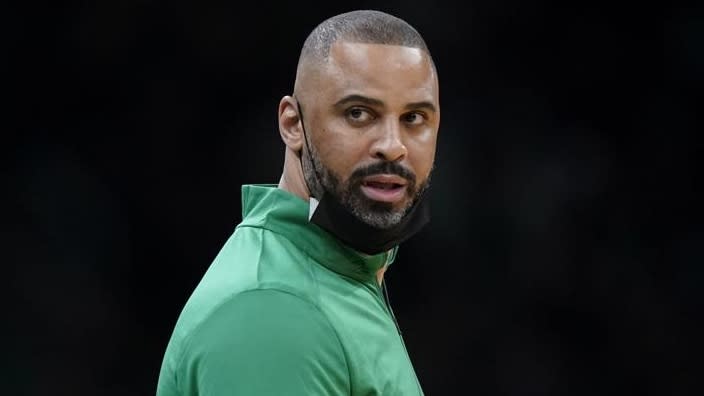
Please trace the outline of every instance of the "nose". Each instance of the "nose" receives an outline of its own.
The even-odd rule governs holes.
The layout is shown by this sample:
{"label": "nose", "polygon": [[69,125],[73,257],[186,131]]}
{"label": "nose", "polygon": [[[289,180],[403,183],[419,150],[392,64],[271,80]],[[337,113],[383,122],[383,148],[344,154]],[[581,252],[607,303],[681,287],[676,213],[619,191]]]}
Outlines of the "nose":
{"label": "nose", "polygon": [[407,149],[402,138],[402,127],[398,120],[394,120],[392,119],[381,125],[381,131],[370,147],[370,154],[372,157],[386,161],[394,162],[399,161],[405,158],[407,154]]}

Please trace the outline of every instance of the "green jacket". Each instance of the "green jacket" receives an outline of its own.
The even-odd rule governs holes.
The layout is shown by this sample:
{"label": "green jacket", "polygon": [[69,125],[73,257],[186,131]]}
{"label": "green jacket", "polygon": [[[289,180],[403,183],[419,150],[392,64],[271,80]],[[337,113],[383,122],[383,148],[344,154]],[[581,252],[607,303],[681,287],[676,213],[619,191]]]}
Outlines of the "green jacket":
{"label": "green jacket", "polygon": [[393,261],[395,250],[372,256],[365,256],[342,244],[330,234],[308,221],[308,202],[274,186],[247,185],[242,188],[243,220],[217,256],[186,304],[177,322],[164,356],[157,388],[157,396],[284,395],[358,395],[411,396],[423,394],[402,340],[376,279],[377,270]]}

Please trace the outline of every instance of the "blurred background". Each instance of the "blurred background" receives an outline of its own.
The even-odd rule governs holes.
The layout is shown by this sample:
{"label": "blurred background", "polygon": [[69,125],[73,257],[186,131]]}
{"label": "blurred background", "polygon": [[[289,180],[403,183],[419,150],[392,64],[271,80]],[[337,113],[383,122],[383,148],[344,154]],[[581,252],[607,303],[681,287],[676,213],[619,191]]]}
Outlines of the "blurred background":
{"label": "blurred background", "polygon": [[704,55],[704,8],[701,4],[588,2],[484,0],[459,4],[417,1],[359,2],[354,5],[301,2],[270,3],[107,0],[96,2],[9,5],[2,16],[5,109],[2,166],[2,258],[5,304],[1,318],[3,395],[153,395],[164,350],[182,306],[217,252],[241,219],[240,186],[247,183],[277,183],[284,155],[276,124],[277,101],[292,90],[298,53],[307,34],[324,18],[355,8],[373,8],[393,13],[414,25],[427,40],[440,74],[443,115],[433,187],[433,222],[404,246],[387,276],[391,300],[426,395],[703,395],[704,234],[698,166],[701,146]]}

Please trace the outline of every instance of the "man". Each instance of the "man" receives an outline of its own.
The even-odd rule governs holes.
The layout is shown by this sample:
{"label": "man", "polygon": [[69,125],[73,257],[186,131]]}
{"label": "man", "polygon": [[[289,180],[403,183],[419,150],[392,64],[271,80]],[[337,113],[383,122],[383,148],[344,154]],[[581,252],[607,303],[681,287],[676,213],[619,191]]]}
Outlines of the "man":
{"label": "man", "polygon": [[423,39],[409,24],[393,16],[375,11],[354,11],[325,20],[306,39],[299,61],[293,95],[283,97],[278,108],[279,131],[286,147],[283,173],[278,185],[247,185],[242,188],[243,219],[210,267],[183,310],[166,351],[158,383],[157,396],[214,395],[421,395],[422,391],[384,294],[383,273],[394,259],[398,245],[419,230],[428,221],[427,188],[433,164],[440,117],[437,72]]}

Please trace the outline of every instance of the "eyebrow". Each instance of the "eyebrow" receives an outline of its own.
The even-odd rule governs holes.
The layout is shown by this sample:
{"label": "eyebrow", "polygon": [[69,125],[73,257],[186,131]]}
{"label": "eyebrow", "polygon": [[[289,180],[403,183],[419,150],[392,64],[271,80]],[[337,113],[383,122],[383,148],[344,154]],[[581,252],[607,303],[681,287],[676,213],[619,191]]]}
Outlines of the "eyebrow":
{"label": "eyebrow", "polygon": [[405,106],[405,108],[409,110],[414,109],[425,109],[429,110],[433,112],[437,112],[437,110],[434,104],[428,101],[419,101],[421,102],[416,102],[410,103]]}
{"label": "eyebrow", "polygon": [[360,102],[371,106],[384,107],[384,102],[378,99],[372,98],[357,94],[352,94],[344,97],[338,101],[334,105],[335,107],[339,107],[351,102]]}
{"label": "eyebrow", "polygon": [[[373,98],[357,94],[352,94],[344,97],[335,103],[333,107],[340,107],[351,102],[359,103],[363,103],[372,106],[381,107],[385,106],[384,102],[378,99]],[[420,109],[424,108],[433,112],[437,112],[435,105],[429,101],[422,101],[418,102],[408,103],[404,108],[408,110],[415,109]]]}

